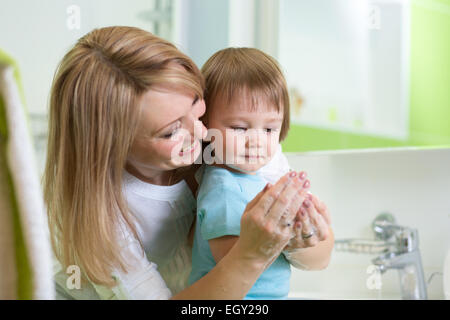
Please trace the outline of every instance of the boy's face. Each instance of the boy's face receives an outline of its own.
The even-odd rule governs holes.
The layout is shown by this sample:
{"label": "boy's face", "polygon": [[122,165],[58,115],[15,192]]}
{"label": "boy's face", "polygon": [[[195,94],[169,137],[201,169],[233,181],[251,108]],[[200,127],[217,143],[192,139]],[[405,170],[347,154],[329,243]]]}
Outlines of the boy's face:
{"label": "boy's face", "polygon": [[223,143],[212,132],[213,139],[215,142],[215,155],[225,163],[229,167],[247,173],[253,173],[268,163],[272,158],[277,149],[279,142],[280,131],[283,120],[283,111],[278,112],[275,106],[262,99],[258,99],[258,102],[252,107],[251,98],[247,95],[241,95],[228,104],[225,99],[217,98],[213,106],[208,106],[212,110],[208,112],[207,121],[208,130],[215,129],[216,133],[221,135]]}

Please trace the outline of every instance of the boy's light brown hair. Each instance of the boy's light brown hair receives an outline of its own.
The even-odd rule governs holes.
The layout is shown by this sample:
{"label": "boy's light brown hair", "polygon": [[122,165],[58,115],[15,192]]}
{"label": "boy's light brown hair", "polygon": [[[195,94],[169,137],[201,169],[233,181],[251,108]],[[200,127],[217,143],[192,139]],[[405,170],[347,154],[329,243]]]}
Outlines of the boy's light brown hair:
{"label": "boy's light brown hair", "polygon": [[214,108],[214,104],[217,99],[225,99],[225,103],[232,103],[234,98],[247,94],[251,96],[252,108],[256,106],[258,100],[265,99],[269,104],[274,106],[278,112],[283,112],[283,121],[280,133],[280,141],[284,140],[289,129],[290,118],[289,103],[289,99],[286,81],[280,67],[275,59],[260,50],[253,48],[227,48],[217,52],[209,58],[202,68],[202,72],[204,76],[206,85],[205,94],[206,112],[202,119],[206,124],[208,112]]}

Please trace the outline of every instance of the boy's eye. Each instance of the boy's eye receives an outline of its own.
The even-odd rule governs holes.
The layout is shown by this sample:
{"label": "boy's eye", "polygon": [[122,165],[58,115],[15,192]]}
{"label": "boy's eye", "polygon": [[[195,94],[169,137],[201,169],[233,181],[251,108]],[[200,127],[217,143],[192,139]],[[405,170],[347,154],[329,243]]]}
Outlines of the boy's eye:
{"label": "boy's eye", "polygon": [[274,133],[278,131],[278,129],[276,128],[267,128],[265,129],[264,129],[266,133]]}
{"label": "boy's eye", "polygon": [[230,127],[234,130],[240,132],[245,132],[247,129],[248,128],[242,127]]}

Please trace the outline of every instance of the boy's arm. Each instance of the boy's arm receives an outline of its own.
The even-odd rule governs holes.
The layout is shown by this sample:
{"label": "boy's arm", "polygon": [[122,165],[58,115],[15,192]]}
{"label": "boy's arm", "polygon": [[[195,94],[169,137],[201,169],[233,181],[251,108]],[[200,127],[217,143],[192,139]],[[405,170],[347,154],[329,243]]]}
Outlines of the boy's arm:
{"label": "boy's arm", "polygon": [[[283,252],[290,263],[296,268],[304,270],[323,270],[328,266],[333,248],[334,244],[334,236],[330,227],[330,235],[326,240],[319,242],[316,246],[308,248],[298,249]],[[235,244],[239,237],[237,236],[225,236],[209,240],[210,249],[216,264],[224,257]]]}
{"label": "boy's arm", "polygon": [[230,250],[234,245],[239,238],[238,236],[234,236],[228,235],[230,236],[225,236],[209,240],[209,243],[210,249],[216,263],[217,264]]}

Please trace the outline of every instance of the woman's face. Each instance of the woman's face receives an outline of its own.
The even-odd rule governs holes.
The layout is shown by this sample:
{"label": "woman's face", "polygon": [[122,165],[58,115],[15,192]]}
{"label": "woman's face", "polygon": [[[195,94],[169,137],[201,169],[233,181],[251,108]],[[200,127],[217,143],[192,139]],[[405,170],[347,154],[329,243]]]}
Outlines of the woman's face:
{"label": "woman's face", "polygon": [[141,111],[136,136],[131,148],[127,163],[144,176],[153,176],[159,173],[192,164],[202,152],[200,140],[206,136],[206,129],[199,119],[205,112],[205,103],[188,90],[165,86],[153,87],[141,96],[139,104]]}

